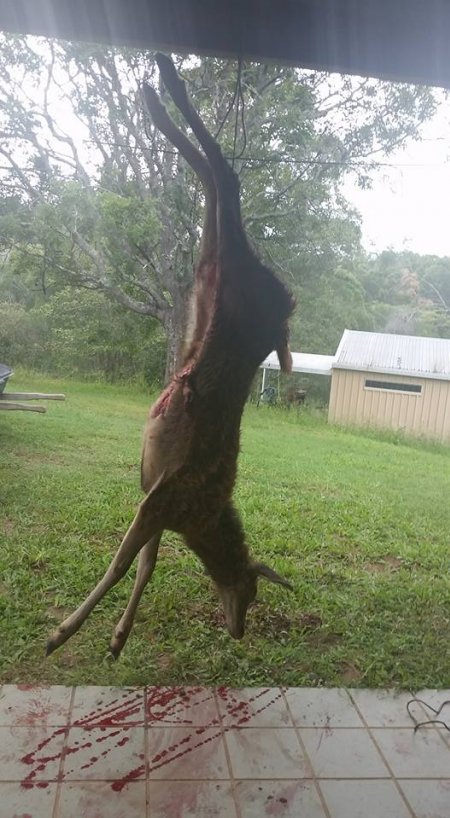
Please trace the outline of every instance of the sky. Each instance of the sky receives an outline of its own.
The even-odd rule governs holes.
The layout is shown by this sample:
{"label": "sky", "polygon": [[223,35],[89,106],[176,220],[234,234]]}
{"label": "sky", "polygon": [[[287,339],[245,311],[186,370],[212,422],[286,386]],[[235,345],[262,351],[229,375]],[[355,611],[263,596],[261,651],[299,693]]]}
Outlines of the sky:
{"label": "sky", "polygon": [[360,213],[362,218],[362,240],[366,251],[375,253],[390,247],[396,250],[410,250],[421,254],[450,255],[450,101],[442,101],[435,116],[422,129],[423,142],[410,141],[402,150],[380,160],[389,163],[390,167],[379,168],[374,175],[372,190],[359,190],[353,181],[349,179],[345,182],[344,191],[348,199]]}

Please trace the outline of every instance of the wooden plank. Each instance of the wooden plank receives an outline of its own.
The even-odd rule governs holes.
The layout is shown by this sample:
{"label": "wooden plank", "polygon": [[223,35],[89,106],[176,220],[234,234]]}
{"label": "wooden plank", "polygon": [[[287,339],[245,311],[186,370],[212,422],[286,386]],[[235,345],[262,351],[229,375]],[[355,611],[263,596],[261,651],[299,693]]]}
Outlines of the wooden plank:
{"label": "wooden plank", "polygon": [[29,405],[2,400],[0,403],[0,410],[15,410],[36,412],[43,413],[47,411],[45,407],[36,405]]}
{"label": "wooden plank", "polygon": [[32,400],[36,399],[41,400],[56,400],[65,401],[65,394],[39,393],[15,392],[8,392],[0,394],[0,401],[17,400]]}

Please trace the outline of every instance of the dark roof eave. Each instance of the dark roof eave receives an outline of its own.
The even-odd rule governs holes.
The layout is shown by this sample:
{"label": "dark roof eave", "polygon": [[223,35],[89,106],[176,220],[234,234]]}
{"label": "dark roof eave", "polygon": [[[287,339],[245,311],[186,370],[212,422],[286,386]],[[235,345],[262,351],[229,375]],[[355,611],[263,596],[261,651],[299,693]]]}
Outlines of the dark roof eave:
{"label": "dark roof eave", "polygon": [[18,33],[28,33],[91,42],[102,42],[152,49],[158,48],[186,53],[214,54],[280,62],[324,70],[373,76],[410,82],[450,87],[450,61],[447,56],[450,39],[450,3],[439,0],[358,0],[227,0],[139,0],[19,0],[2,0],[0,7],[0,29]]}

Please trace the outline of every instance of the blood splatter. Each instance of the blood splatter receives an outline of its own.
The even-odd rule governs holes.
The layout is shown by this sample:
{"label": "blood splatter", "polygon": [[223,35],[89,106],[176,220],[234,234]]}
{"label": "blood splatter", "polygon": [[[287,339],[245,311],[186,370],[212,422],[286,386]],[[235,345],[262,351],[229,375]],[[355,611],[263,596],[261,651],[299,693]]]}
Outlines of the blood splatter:
{"label": "blood splatter", "polygon": [[[187,688],[183,687],[165,688],[153,687],[146,690],[146,706],[147,724],[162,723],[191,726],[194,718],[189,718],[187,711],[188,706],[191,710],[197,709],[207,702],[214,702],[213,693],[200,687]],[[209,726],[219,725],[219,718],[212,718]]]}
{"label": "blood splatter", "polygon": [[119,792],[128,784],[134,780],[143,776],[145,772],[145,763],[130,772],[122,778],[112,783],[111,788],[114,792]]}
{"label": "blood splatter", "polygon": [[[23,756],[21,762],[33,768],[21,783],[24,788],[30,788],[39,784],[35,780],[38,774],[43,773],[46,769],[47,765],[92,747],[91,732],[92,728],[104,729],[106,734],[95,738],[95,744],[113,739],[118,736],[122,737],[100,755],[103,757],[109,754],[114,747],[123,746],[129,739],[123,736],[123,731],[130,729],[127,723],[134,716],[141,712],[143,701],[142,692],[127,692],[123,696],[112,701],[107,706],[91,712],[84,717],[72,721],[72,727],[81,727],[86,733],[86,740],[77,741],[54,754],[49,754],[49,746],[59,736],[67,736],[69,728],[65,727],[56,729],[46,738],[39,742],[35,749]],[[84,765],[83,769],[93,766],[98,760],[99,756],[95,755]],[[144,722],[142,716],[136,723],[142,726]],[[118,729],[107,731],[108,726],[118,727]]]}
{"label": "blood splatter", "polygon": [[224,702],[227,715],[233,718],[233,723],[225,728],[225,731],[231,727],[239,727],[249,723],[253,718],[266,710],[282,698],[282,693],[277,693],[271,700],[264,702],[260,707],[253,707],[254,703],[266,696],[271,692],[270,688],[261,689],[251,697],[244,700],[239,700],[235,694],[224,686],[217,690],[220,699]]}
{"label": "blood splatter", "polygon": [[[220,699],[224,704],[226,716],[231,717],[231,724],[222,726],[219,717],[212,717],[207,726],[193,727],[190,711],[214,700],[213,692],[201,687],[186,688],[182,687],[168,688],[151,687],[145,690],[145,711],[148,724],[172,724],[191,727],[193,731],[174,742],[171,734],[172,743],[160,749],[149,761],[149,772],[159,769],[180,759],[221,738],[223,734],[234,728],[249,724],[254,718],[282,697],[280,692],[268,701],[269,688],[260,690],[253,696],[240,700],[235,693],[224,687],[219,688],[217,692]],[[104,758],[115,748],[122,748],[130,741],[130,736],[123,734],[134,726],[144,726],[144,719],[138,718],[142,705],[142,691],[128,692],[82,717],[73,721],[71,726],[82,728],[87,740],[76,741],[54,754],[49,753],[51,743],[59,736],[67,736],[69,727],[58,728],[21,759],[23,763],[32,768],[22,782],[24,788],[48,786],[47,782],[36,782],[36,777],[44,772],[49,764],[108,741],[108,744],[102,752],[91,756],[81,769],[88,769]],[[143,763],[110,785],[114,791],[119,792],[129,783],[145,775],[147,765]],[[103,735],[92,734],[93,727]],[[280,806],[286,802],[279,799]]]}

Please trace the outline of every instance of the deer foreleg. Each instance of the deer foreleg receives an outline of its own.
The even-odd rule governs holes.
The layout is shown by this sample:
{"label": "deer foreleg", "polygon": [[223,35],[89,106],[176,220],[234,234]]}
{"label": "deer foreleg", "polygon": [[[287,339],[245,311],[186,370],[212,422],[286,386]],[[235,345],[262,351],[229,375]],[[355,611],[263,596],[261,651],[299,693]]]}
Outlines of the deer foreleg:
{"label": "deer foreleg", "polygon": [[141,503],[135,517],[106,573],[94,589],[76,611],[66,618],[48,640],[46,654],[49,655],[66,641],[79,629],[97,604],[114,585],[125,575],[139,551],[145,544],[163,528],[161,524],[161,503],[160,492],[156,491],[156,486]]}
{"label": "deer foreleg", "polygon": [[110,646],[110,650],[114,658],[118,658],[127,640],[132,628],[137,608],[144,590],[151,578],[156,564],[157,557],[160,540],[162,535],[162,530],[151,538],[145,545],[140,552],[136,578],[132,593],[125,611],[116,628]]}

